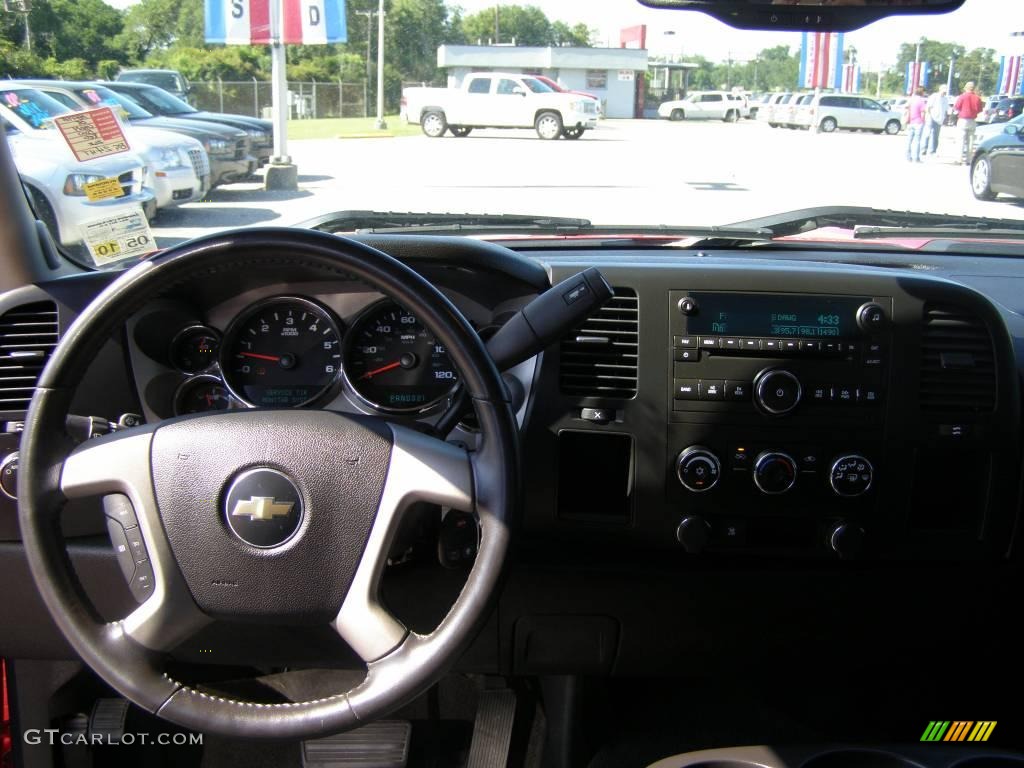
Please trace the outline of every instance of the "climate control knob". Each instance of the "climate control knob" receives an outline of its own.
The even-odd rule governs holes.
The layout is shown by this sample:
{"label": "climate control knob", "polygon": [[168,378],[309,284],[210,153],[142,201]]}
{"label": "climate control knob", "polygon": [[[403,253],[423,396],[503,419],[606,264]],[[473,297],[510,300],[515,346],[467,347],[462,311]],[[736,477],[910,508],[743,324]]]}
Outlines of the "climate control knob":
{"label": "climate control knob", "polygon": [[775,416],[787,414],[797,407],[802,394],[801,384],[794,374],[784,369],[769,369],[759,374],[754,384],[754,395],[756,404],[768,414]]}
{"label": "climate control knob", "polygon": [[874,471],[871,462],[863,456],[856,454],[849,454],[840,457],[833,463],[830,474],[830,484],[835,493],[844,497],[853,497],[862,495],[869,490],[873,482]]}
{"label": "climate control knob", "polygon": [[719,480],[721,468],[718,458],[707,448],[700,446],[691,446],[680,453],[676,462],[676,473],[680,483],[689,491],[697,493],[707,491],[714,487]]}
{"label": "climate control knob", "polygon": [[753,475],[754,483],[761,492],[770,495],[776,495],[784,493],[790,490],[796,482],[797,474],[797,465],[793,458],[786,453],[765,451],[759,454],[754,462]]}

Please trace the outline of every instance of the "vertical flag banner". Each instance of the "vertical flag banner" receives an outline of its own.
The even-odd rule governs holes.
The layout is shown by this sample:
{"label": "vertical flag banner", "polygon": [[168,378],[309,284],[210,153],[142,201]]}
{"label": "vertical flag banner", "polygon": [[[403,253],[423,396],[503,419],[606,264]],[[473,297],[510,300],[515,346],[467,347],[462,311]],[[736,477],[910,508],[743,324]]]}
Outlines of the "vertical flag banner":
{"label": "vertical flag banner", "polygon": [[843,81],[843,33],[815,33],[803,32],[801,58],[798,80],[798,87],[812,89],[839,89]]}
{"label": "vertical flag banner", "polygon": [[930,82],[931,68],[930,62],[908,62],[905,75],[905,91],[906,95],[911,95],[918,86],[927,88]]}
{"label": "vertical flag banner", "polygon": [[1013,95],[1024,93],[1024,77],[1022,77],[1022,61],[1024,57],[1019,56],[1001,56],[1000,72],[997,82],[997,94],[1003,94]]}
{"label": "vertical flag banner", "polygon": [[860,92],[861,74],[861,67],[856,64],[844,65],[843,72],[843,77],[841,91],[844,93],[856,94]]}
{"label": "vertical flag banner", "polygon": [[207,42],[240,45],[269,44],[273,41],[271,4],[281,2],[281,42],[288,44],[321,44],[347,42],[347,30],[344,0],[205,0],[205,38]]}

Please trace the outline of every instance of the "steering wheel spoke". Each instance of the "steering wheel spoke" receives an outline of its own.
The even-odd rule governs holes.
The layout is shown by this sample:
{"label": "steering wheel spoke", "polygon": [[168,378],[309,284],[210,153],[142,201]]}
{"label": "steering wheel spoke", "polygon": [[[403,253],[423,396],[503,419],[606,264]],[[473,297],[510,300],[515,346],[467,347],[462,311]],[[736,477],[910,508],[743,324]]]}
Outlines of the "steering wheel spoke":
{"label": "steering wheel spoke", "polygon": [[152,430],[143,428],[90,441],[78,446],[64,461],[60,480],[61,490],[66,498],[110,496],[112,503],[105,505],[114,531],[124,531],[123,541],[113,541],[119,558],[129,558],[134,570],[129,587],[142,604],[120,622],[122,631],[142,646],[152,650],[170,650],[210,621],[195,604],[173,557],[159,517],[153,486],[150,459]]}
{"label": "steering wheel spoke", "polygon": [[454,445],[392,423],[393,441],[390,462],[376,517],[360,562],[345,600],[333,624],[341,636],[366,663],[380,659],[401,645],[409,632],[381,603],[379,597],[380,582],[394,536],[405,511],[416,502],[428,502],[467,512],[475,510],[472,467],[467,451]]}

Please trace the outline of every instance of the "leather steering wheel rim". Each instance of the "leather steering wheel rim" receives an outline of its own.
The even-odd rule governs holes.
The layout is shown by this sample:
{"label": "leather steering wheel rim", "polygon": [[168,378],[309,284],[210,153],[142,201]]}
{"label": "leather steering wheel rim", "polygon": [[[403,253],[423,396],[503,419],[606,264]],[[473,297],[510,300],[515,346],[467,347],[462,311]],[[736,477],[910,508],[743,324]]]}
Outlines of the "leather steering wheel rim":
{"label": "leather steering wheel rim", "polygon": [[[518,432],[500,375],[476,333],[455,307],[423,277],[389,255],[352,240],[309,230],[261,228],[222,233],[188,242],[141,263],[118,278],[87,307],[61,339],[41,377],[27,415],[21,445],[19,481],[19,519],[26,554],[37,588],[59,629],[84,662],[117,691],[137,705],[179,725],[199,731],[254,738],[311,738],[358,727],[412,700],[445,673],[485,619],[503,567],[519,482]],[[447,348],[480,420],[481,444],[473,454],[387,421],[369,425],[353,417],[328,412],[256,410],[192,416],[126,430],[75,447],[64,428],[73,394],[98,350],[145,303],[185,280],[229,276],[235,269],[300,266],[334,279],[359,279],[416,314]],[[364,439],[390,451],[372,519],[334,626],[366,663],[368,676],[357,688],[313,701],[273,704],[237,701],[201,692],[169,677],[162,667],[170,647],[210,619],[199,607],[198,579],[190,580],[173,536],[176,510],[164,508],[163,469],[154,463],[161,445],[194,438],[205,443],[236,425],[248,430],[288,428],[296,435],[316,431],[321,443],[331,435]],[[376,561],[404,506],[423,499],[476,513],[481,531],[478,555],[460,595],[436,629],[425,636],[407,631],[374,600],[382,564]],[[154,562],[156,591],[126,619],[104,624],[76,579],[60,535],[59,514],[67,498],[123,493],[138,507],[139,526]],[[329,514],[313,505],[308,515],[314,522],[328,520]],[[234,541],[239,558],[256,556]],[[308,485],[327,481],[317,476]]]}

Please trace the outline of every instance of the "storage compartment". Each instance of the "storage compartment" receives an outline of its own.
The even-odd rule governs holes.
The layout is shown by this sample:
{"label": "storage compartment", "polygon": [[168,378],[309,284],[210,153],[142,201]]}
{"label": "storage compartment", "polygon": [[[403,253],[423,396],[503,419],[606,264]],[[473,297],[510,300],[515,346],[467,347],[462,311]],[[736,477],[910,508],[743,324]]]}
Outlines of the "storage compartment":
{"label": "storage compartment", "polygon": [[560,518],[609,523],[626,524],[632,517],[634,473],[633,461],[634,449],[632,436],[626,434],[570,431],[558,433],[557,502],[558,514]]}

